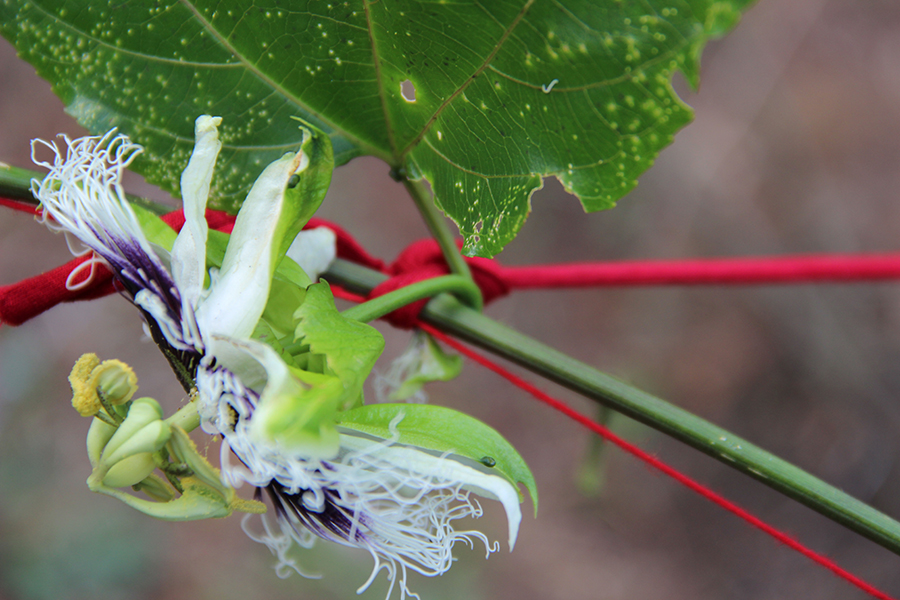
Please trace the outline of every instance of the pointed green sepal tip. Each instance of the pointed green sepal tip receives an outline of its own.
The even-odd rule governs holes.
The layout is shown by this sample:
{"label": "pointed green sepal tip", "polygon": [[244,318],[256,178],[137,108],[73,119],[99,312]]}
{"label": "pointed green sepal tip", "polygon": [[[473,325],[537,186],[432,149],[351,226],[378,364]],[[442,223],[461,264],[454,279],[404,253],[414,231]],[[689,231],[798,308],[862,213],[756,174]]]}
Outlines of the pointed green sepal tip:
{"label": "pointed green sepal tip", "polygon": [[152,499],[159,502],[169,502],[175,498],[175,493],[168,484],[155,474],[151,474],[133,486],[133,490],[143,492]]}

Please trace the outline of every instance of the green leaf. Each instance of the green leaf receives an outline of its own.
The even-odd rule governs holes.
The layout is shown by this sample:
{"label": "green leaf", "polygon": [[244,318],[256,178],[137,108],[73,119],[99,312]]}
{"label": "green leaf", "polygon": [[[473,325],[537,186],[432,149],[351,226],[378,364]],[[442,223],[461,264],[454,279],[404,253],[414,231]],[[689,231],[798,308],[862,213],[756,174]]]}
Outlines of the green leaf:
{"label": "green leaf", "polygon": [[[473,417],[449,408],[431,405],[407,404],[377,404],[359,407],[339,414],[339,426],[384,439],[392,439],[396,433],[398,443],[443,453],[447,452],[468,458],[501,475],[514,485],[524,484],[530,495],[536,512],[538,504],[538,495],[535,480],[523,458],[507,440],[493,428]],[[391,428],[391,424],[401,414],[402,419]]]}
{"label": "green leaf", "polygon": [[320,356],[324,358],[323,373],[337,376],[345,388],[341,398],[340,407],[346,409],[361,403],[362,387],[384,346],[384,339],[378,331],[370,326],[342,316],[336,309],[333,296],[327,283],[317,283],[308,287],[304,301],[293,315],[296,321],[295,340],[308,348],[306,370],[314,371],[316,362]]}
{"label": "green leaf", "polygon": [[[234,211],[263,167],[302,142],[294,117],[300,117],[330,136],[337,165],[363,153],[381,157],[398,173],[429,180],[436,202],[461,228],[467,254],[493,255],[515,236],[529,212],[530,197],[546,176],[555,176],[591,211],[613,206],[692,115],[670,86],[671,74],[680,69],[694,86],[698,81],[700,51],[707,40],[732,28],[750,0],[509,0],[441,2],[398,0],[313,1],[234,3],[206,0],[170,4],[98,2],[94,0],[5,0],[0,6],[0,31],[54,88],[73,117],[98,134],[116,125],[147,148],[133,166],[149,180],[177,194],[180,176],[192,149],[194,119],[202,113],[222,116],[222,148],[212,189],[213,205]],[[415,101],[404,99],[403,84],[414,88]]]}

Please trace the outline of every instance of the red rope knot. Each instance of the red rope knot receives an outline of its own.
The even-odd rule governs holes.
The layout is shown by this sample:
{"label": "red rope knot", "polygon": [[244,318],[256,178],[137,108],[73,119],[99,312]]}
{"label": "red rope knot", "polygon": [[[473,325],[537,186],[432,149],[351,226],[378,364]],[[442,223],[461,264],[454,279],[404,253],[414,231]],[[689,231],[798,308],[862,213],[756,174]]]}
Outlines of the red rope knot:
{"label": "red rope knot", "polygon": [[[397,259],[383,271],[391,277],[373,289],[368,298],[374,298],[416,282],[449,274],[450,272],[437,241],[425,239],[413,243],[401,252]],[[481,258],[466,258],[476,285],[480,288],[485,304],[508,294],[511,290],[502,275],[502,268],[492,260]],[[410,329],[415,328],[418,323],[418,315],[428,300],[424,299],[408,305],[391,313],[383,318],[398,328]]]}

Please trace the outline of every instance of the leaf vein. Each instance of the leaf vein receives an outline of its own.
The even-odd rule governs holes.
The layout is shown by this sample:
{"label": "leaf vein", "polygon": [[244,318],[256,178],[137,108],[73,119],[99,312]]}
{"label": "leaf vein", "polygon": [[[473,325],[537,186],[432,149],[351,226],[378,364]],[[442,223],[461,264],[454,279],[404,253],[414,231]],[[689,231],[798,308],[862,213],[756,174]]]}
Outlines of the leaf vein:
{"label": "leaf vein", "polygon": [[469,77],[439,106],[420,131],[407,145],[399,155],[404,156],[423,140],[426,133],[446,108],[482,73],[489,67],[492,61],[517,25],[520,23],[535,0],[527,0],[520,11],[503,32],[494,47],[474,73]]}
{"label": "leaf vein", "polygon": [[375,73],[381,106],[391,152],[396,160],[396,142],[386,98],[380,63],[372,18],[370,8],[370,0],[364,0],[364,5],[368,34],[370,41]]}
{"label": "leaf vein", "polygon": [[[104,41],[90,34],[59,18],[36,3],[33,3],[34,8],[63,27],[89,40],[99,46],[105,47],[115,52],[126,55],[138,57],[149,61],[188,67],[219,68],[239,68],[242,63],[211,63],[191,61],[187,61],[179,59],[171,59],[121,48]],[[56,60],[62,64],[71,64],[64,61]]]}
{"label": "leaf vein", "polygon": [[384,158],[384,153],[376,147],[358,138],[307,105],[277,82],[259,69],[245,57],[207,20],[203,16],[190,0],[178,0],[193,13],[195,17],[207,31],[217,39],[222,46],[241,62],[248,71],[285,98],[290,101],[333,129],[335,133],[344,137],[359,147],[364,148],[365,152],[379,157]]}

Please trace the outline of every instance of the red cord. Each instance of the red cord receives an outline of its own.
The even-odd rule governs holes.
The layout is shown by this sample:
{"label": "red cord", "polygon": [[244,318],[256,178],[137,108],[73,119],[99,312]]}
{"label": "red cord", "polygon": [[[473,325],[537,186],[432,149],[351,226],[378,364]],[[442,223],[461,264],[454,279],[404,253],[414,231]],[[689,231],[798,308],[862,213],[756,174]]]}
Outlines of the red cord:
{"label": "red cord", "polygon": [[[783,256],[763,258],[604,262],[507,267],[493,260],[474,258],[466,259],[487,302],[505,295],[514,289],[653,285],[750,284],[802,283],[828,281],[864,281],[900,279],[900,254]],[[93,298],[113,292],[108,275],[101,270],[95,273],[94,282],[76,291],[68,290],[59,284],[84,260],[76,259],[55,270],[19,283],[0,287],[0,322],[15,325],[21,324],[59,303]],[[312,219],[308,227],[327,226],[336,233],[338,256],[383,272],[391,276],[375,290],[378,295],[426,277],[432,277],[449,272],[437,243],[433,240],[421,240],[410,245],[388,266],[370,254],[345,230],[324,220]],[[388,319],[396,326],[410,328],[415,326],[418,312],[426,301],[396,311]],[[235,218],[225,212],[208,210],[207,218],[211,228],[229,231]],[[38,215],[40,210],[28,203],[0,198],[0,205]],[[183,216],[179,210],[162,217],[177,231],[183,223]]]}
{"label": "red cord", "polygon": [[731,285],[797,283],[827,281],[866,281],[900,279],[900,253],[886,254],[822,254],[764,257],[752,257],[657,261],[634,261],[579,263],[503,268],[503,278],[509,286],[518,289],[541,288],[658,285]]}
{"label": "red cord", "polygon": [[647,464],[665,474],[748,523],[760,529],[781,543],[802,554],[826,569],[872,596],[884,600],[893,600],[893,598],[843,569],[826,557],[807,548],[799,542],[753,515],[735,504],[671,467],[647,452],[617,436],[608,429],[576,411],[559,400],[552,397],[525,380],[508,371],[454,339],[425,323],[420,323],[420,328],[467,357],[504,378],[555,410],[562,413]]}

